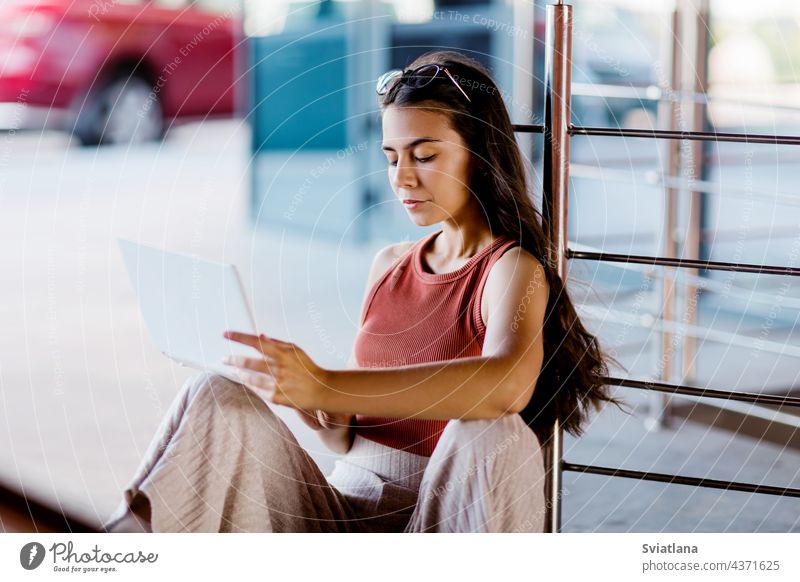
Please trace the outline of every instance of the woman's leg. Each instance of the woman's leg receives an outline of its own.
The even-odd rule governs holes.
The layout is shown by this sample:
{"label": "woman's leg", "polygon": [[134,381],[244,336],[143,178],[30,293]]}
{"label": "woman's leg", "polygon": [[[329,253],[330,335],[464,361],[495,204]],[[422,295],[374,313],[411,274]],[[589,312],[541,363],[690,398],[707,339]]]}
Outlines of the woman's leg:
{"label": "woman's leg", "polygon": [[429,458],[396,449],[365,439],[356,433],[351,449],[341,458],[336,461],[333,472],[327,477],[328,482],[335,486],[347,499],[364,531],[372,533],[398,533],[403,532],[417,503],[420,482]]}
{"label": "woman's leg", "polygon": [[535,435],[517,413],[496,419],[466,420],[451,420],[445,428],[425,470],[420,487],[418,504],[406,529],[407,532],[543,532],[545,500],[544,492],[545,472],[541,447]]}
{"label": "woman's leg", "polygon": [[290,430],[265,402],[245,386],[211,373],[202,373],[188,380],[172,405],[124,495],[125,499],[117,515],[107,527],[107,531],[141,531],[149,527],[156,532],[192,531],[199,532],[237,531],[278,532],[358,531],[347,501],[336,489],[330,486],[314,461],[299,444]]}

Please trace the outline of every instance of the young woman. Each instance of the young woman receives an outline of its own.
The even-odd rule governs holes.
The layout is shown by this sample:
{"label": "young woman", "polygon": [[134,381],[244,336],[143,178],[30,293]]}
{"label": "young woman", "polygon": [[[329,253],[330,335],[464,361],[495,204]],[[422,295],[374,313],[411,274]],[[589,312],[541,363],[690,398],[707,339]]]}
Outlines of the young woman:
{"label": "young woman", "polygon": [[[378,252],[371,268],[350,370],[323,370],[297,345],[261,335],[227,332],[227,338],[254,347],[254,358],[235,357],[226,362],[238,371],[241,384],[205,372],[185,384],[125,495],[125,501],[107,530],[202,531],[542,531],[545,511],[543,445],[556,418],[569,433],[579,435],[590,410],[615,401],[601,382],[609,359],[581,323],[549,257],[548,242],[529,194],[522,159],[502,97],[486,68],[459,53],[438,51],[421,56],[407,70],[387,73],[377,83],[390,185],[416,226],[442,225],[442,229],[415,242],[391,245]],[[292,406],[332,450],[344,454],[326,477],[271,408],[275,405]]]}

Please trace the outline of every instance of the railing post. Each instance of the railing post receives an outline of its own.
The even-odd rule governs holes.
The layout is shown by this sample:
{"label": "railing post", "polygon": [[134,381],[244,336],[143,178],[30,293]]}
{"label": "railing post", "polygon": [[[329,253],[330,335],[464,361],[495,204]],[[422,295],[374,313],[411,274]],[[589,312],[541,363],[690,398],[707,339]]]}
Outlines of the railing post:
{"label": "railing post", "polygon": [[[662,89],[673,99],[659,104],[659,111],[667,120],[667,130],[676,131],[686,129],[680,125],[683,114],[684,103],[673,98],[682,91],[681,73],[683,69],[681,47],[681,12],[676,8],[672,14],[671,26],[666,60],[669,64],[669,78],[662,79]],[[665,187],[664,225],[662,230],[661,255],[673,259],[678,257],[677,238],[679,189],[674,185]],[[649,395],[650,406],[644,424],[649,431],[668,427],[669,421],[670,396],[662,393],[654,393]],[[656,366],[660,382],[668,383],[673,381],[673,360],[674,352],[672,331],[665,326],[661,333],[660,358]],[[676,268],[665,267],[660,287],[661,295],[661,318],[668,321],[675,320],[674,312],[676,280]],[[680,141],[672,140],[666,144],[668,149],[667,162],[664,172],[666,176],[679,176],[681,164]]]}
{"label": "railing post", "polygon": [[[560,279],[566,283],[567,255],[567,217],[569,162],[571,71],[572,25],[572,6],[566,5],[560,0],[557,5],[547,5],[545,72],[543,185],[542,214],[551,245],[546,258],[556,269]],[[555,421],[550,442],[545,445],[545,460],[547,472],[546,495],[545,531],[559,533],[561,525],[561,481],[563,445],[563,432],[559,423]]]}
{"label": "railing post", "polygon": [[[690,190],[688,198],[690,206],[687,232],[683,256],[689,258],[709,258],[710,253],[703,257],[702,229],[708,221],[706,215],[708,194],[696,188],[696,182],[707,180],[706,155],[709,143],[704,142],[694,142],[690,151],[692,171],[688,174]],[[708,58],[710,38],[709,0],[701,0],[696,3],[693,18],[693,47],[694,60],[692,68],[685,72],[686,85],[696,94],[708,94]],[[681,382],[694,381],[696,373],[696,343],[694,337],[683,335],[681,364],[682,368]],[[700,291],[694,284],[688,282],[682,286],[682,296],[683,318],[690,325],[696,324],[698,318]],[[692,108],[691,121],[691,131],[704,131],[713,129],[706,126],[707,103],[695,101]],[[699,276],[698,270],[688,270],[684,273]]]}
{"label": "railing post", "polygon": [[[705,179],[705,143],[686,140],[670,142],[666,175],[671,176],[684,175],[688,184],[685,193],[678,187],[666,187],[665,222],[661,255],[670,258],[700,259],[704,193],[696,188],[696,183]],[[705,94],[707,89],[708,19],[708,0],[681,0],[673,14],[671,36],[671,73],[668,90],[670,97],[687,95],[686,88],[693,94]],[[664,329],[661,338],[661,359],[657,365],[660,382],[672,382],[677,372],[680,382],[692,381],[695,371],[696,346],[694,338],[680,331],[676,334]],[[687,325],[694,325],[697,320],[699,290],[696,285],[685,280],[678,284],[675,269],[667,268],[664,273],[662,289],[662,317],[666,320],[681,320]],[[690,103],[683,97],[670,102],[669,130],[701,132],[705,130],[705,103],[695,100]],[[668,428],[671,424],[671,395],[654,393],[651,397],[651,409],[645,422],[647,429]],[[679,206],[686,206],[682,229]],[[692,269],[686,272],[696,277],[699,271]],[[680,372],[673,369],[676,359],[680,365]],[[694,55],[691,59],[684,58],[684,54]]]}

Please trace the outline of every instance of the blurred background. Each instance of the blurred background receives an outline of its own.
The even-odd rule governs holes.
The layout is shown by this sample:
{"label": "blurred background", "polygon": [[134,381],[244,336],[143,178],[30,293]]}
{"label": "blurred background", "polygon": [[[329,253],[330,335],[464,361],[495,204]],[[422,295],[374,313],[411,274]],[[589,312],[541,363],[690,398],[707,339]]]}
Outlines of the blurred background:
{"label": "blurred background", "polygon": [[[344,368],[355,336],[368,269],[376,250],[392,242],[415,240],[440,228],[418,229],[395,200],[386,178],[374,84],[381,72],[403,67],[430,48],[460,50],[491,67],[516,124],[542,124],[546,2],[514,0],[334,0],[311,2],[280,0],[1,0],[0,5],[0,335],[0,531],[63,531],[66,526],[51,515],[65,513],[76,524],[98,525],[109,516],[182,382],[196,373],[161,356],[148,336],[114,238],[121,236],[168,249],[238,264],[261,331],[301,345],[321,366]],[[574,0],[572,123],[585,126],[680,129],[794,135],[800,125],[800,5],[791,0]],[[658,256],[670,245],[680,256],[738,263],[798,266],[800,239],[797,184],[800,153],[790,146],[574,137],[571,144],[569,247]],[[567,281],[587,325],[626,367],[611,374],[747,392],[799,395],[798,286],[789,276],[680,271],[673,313],[663,318],[664,269],[572,260]],[[597,416],[582,439],[566,439],[565,458],[573,462],[793,487],[800,485],[800,419],[788,409],[661,398],[620,388],[634,414],[608,409]],[[567,473],[564,477],[563,531],[800,531],[800,503],[793,499]],[[327,475],[336,457],[287,408],[278,410]],[[541,208],[542,136],[519,135],[537,204]],[[672,203],[677,222],[665,220]]]}

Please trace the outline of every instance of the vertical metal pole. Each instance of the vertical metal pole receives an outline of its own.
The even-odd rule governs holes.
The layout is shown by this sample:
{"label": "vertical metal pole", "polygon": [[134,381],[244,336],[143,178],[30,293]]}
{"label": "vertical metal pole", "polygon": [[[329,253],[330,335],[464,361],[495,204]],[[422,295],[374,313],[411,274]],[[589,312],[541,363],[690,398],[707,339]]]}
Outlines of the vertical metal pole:
{"label": "vertical metal pole", "polygon": [[[538,123],[532,116],[533,108],[528,108],[523,112],[514,104],[533,104],[534,76],[534,60],[535,42],[531,42],[531,36],[519,34],[513,36],[512,94],[513,98],[511,106],[512,119],[520,115],[521,123],[530,124]],[[512,6],[514,30],[534,31],[534,2],[514,2]],[[530,133],[521,133],[516,136],[517,143],[524,155],[529,181],[533,179],[532,164],[534,149],[534,135]]]}
{"label": "vertical metal pole", "polygon": [[[548,5],[546,15],[545,93],[544,102],[544,151],[542,213],[544,222],[551,244],[547,259],[555,267],[560,278],[566,283],[567,267],[566,251],[567,245],[567,218],[569,163],[569,144],[571,84],[572,12],[572,6],[560,2],[556,5]],[[561,530],[561,469],[563,449],[563,430],[557,420],[553,427],[552,437],[545,450],[546,469],[547,469],[545,530],[555,534]]]}
{"label": "vertical metal pole", "polygon": [[[677,8],[672,15],[667,61],[670,65],[670,78],[664,80],[668,85],[665,89],[671,100],[661,103],[661,112],[666,111],[668,115],[667,129],[674,131],[682,129],[683,102],[673,100],[681,89],[682,54],[681,49],[681,13]],[[661,254],[667,258],[677,258],[678,201],[679,190],[675,187],[665,187],[664,219]],[[654,393],[649,396],[650,404],[648,415],[645,421],[645,427],[650,430],[662,428],[669,424],[669,394]],[[661,289],[661,317],[665,320],[674,320],[675,286],[675,267],[664,267]],[[657,366],[660,382],[672,383],[673,356],[672,332],[665,328],[661,332],[660,359]],[[680,150],[681,144],[678,140],[669,140],[667,144],[668,152],[665,174],[669,176],[678,176],[681,168]]]}
{"label": "vertical metal pole", "polygon": [[[665,173],[670,176],[686,176],[689,188],[666,188],[665,220],[662,254],[667,258],[700,259],[703,193],[693,190],[694,181],[704,179],[704,160],[705,142],[675,141],[670,142],[668,165]],[[672,21],[671,90],[682,91],[686,88],[697,94],[705,94],[707,81],[708,28],[708,0],[681,0]],[[695,369],[694,362],[696,348],[694,338],[681,332],[677,335],[665,330],[662,336],[659,381],[673,383],[675,361],[679,355],[680,373],[677,383],[684,384],[692,381]],[[665,268],[662,292],[662,317],[666,320],[675,320],[679,316],[685,325],[696,325],[698,288],[689,282],[677,283],[675,268]],[[672,103],[669,130],[705,131],[705,103],[687,104],[681,101]],[[649,414],[644,424],[650,429],[667,427],[671,424],[670,411],[672,396],[667,394],[652,394]],[[681,207],[688,206],[684,222],[679,219]],[[686,269],[686,274],[697,275],[698,269]],[[683,52],[690,54],[690,59],[683,59]],[[680,228],[680,222],[686,226],[685,230]],[[685,199],[680,198],[681,193],[686,195]]]}
{"label": "vertical metal pole", "polygon": [[[694,68],[690,73],[693,81],[690,85],[695,94],[707,94],[709,35],[709,0],[701,0],[694,15]],[[693,190],[689,193],[690,206],[687,233],[683,254],[685,258],[701,258],[702,245],[701,235],[704,221],[703,210],[703,201],[708,197],[706,193]],[[693,336],[684,334],[682,356],[682,373],[681,384],[694,381],[695,369],[696,341]],[[683,302],[683,318],[687,325],[696,325],[700,291],[696,285],[687,282],[684,287]],[[692,142],[692,160],[693,174],[696,180],[707,180],[705,165],[705,153],[710,145],[704,142]],[[706,102],[695,102],[692,111],[692,131],[706,131]],[[698,269],[687,269],[685,274],[698,276]]]}
{"label": "vertical metal pole", "polygon": [[[376,204],[379,200],[372,169],[379,166],[375,165],[377,148],[368,146],[367,152],[353,157],[360,187],[357,194],[360,200],[360,207],[358,211],[362,216],[357,234],[357,240],[370,243],[380,235],[380,224],[383,222],[376,211]],[[390,46],[382,34],[382,28],[386,26],[378,16],[378,0],[363,0],[363,15],[364,19],[362,31],[364,37],[358,50],[364,51],[358,65],[361,70],[357,83],[350,87],[368,86],[369,81],[378,77],[384,69],[381,59],[381,52],[378,47]],[[359,102],[359,106],[349,124],[358,129],[358,142],[372,144],[376,138],[376,100],[374,94],[361,90],[351,92],[361,95],[364,100]]]}

